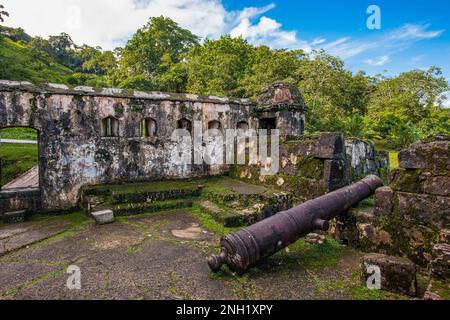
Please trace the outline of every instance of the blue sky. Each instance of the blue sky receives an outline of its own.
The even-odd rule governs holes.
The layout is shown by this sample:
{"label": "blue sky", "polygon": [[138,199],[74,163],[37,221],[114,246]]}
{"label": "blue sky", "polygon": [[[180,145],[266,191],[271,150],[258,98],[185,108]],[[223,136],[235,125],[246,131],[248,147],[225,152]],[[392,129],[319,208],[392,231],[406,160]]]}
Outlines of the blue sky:
{"label": "blue sky", "polygon": [[[317,39],[327,40],[319,46],[326,47],[331,42],[347,40],[339,46],[329,46],[330,51],[339,55],[344,59],[347,67],[353,70],[363,70],[370,74],[383,73],[386,69],[390,75],[416,68],[427,68],[432,65],[441,66],[446,77],[450,80],[450,1],[446,0],[411,1],[386,0],[382,1],[349,0],[335,1],[328,0],[318,1],[289,0],[268,2],[269,1],[226,0],[223,5],[229,10],[236,10],[243,7],[253,6],[262,7],[273,2],[275,7],[264,13],[264,15],[279,22],[284,30],[295,31],[298,39],[306,40],[310,43]],[[369,16],[366,12],[367,8],[373,4],[378,5],[381,10],[381,30],[369,30],[365,24]],[[396,33],[409,34],[409,38],[401,40],[397,39],[386,40]],[[357,54],[351,53],[354,48],[363,48],[370,43],[374,44],[362,52]]]}
{"label": "blue sky", "polygon": [[[145,24],[149,17],[162,15],[170,17],[184,27],[203,38],[217,38],[224,34],[244,37],[254,44],[265,44],[275,48],[325,49],[330,53],[341,57],[352,71],[363,70],[372,75],[386,71],[390,75],[417,68],[427,68],[433,65],[441,67],[446,77],[450,81],[450,0],[411,1],[399,0],[313,0],[170,0],[42,0],[38,1],[20,0],[1,0],[11,15],[4,23],[9,26],[22,27],[32,35],[47,36],[67,31],[78,44],[100,45],[105,49],[123,46],[136,30]],[[381,10],[381,30],[369,30],[365,24],[369,16],[366,12],[369,5],[377,5]]]}

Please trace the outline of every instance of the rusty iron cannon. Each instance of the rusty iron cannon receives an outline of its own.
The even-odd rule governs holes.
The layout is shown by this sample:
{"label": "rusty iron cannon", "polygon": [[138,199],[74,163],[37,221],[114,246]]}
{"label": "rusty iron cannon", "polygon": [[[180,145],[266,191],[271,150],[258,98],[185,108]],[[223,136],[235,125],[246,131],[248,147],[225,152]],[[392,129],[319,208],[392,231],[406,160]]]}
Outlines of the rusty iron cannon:
{"label": "rusty iron cannon", "polygon": [[375,190],[384,185],[379,177],[372,175],[356,183],[302,204],[289,210],[280,213],[237,232],[228,234],[221,239],[221,255],[214,255],[208,258],[208,264],[212,271],[218,272],[225,263],[230,269],[242,274],[251,267],[255,266],[259,261],[270,256],[293,243],[299,239],[315,230],[322,230],[327,231],[329,227],[329,220],[346,211],[366,198],[374,194]]}

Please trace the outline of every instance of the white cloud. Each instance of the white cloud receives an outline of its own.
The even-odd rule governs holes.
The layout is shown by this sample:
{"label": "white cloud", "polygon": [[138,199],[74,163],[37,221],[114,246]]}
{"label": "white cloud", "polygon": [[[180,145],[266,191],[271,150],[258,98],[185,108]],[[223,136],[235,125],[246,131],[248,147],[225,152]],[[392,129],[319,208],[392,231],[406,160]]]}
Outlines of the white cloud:
{"label": "white cloud", "polygon": [[343,59],[351,58],[360,54],[370,49],[373,45],[372,43],[366,42],[368,43],[353,41],[351,37],[344,37],[346,38],[341,38],[322,47],[326,51],[333,55],[338,56]]}
{"label": "white cloud", "polygon": [[398,28],[390,31],[386,31],[378,36],[369,36],[365,38],[355,39],[349,37],[341,38],[322,47],[331,54],[341,57],[343,59],[347,59],[369,52],[376,52],[383,51],[384,55],[388,56],[405,50],[412,46],[415,43],[419,41],[431,39],[438,37],[445,31],[443,30],[429,30],[430,25],[416,24],[406,24]]}
{"label": "white cloud", "polygon": [[390,61],[390,57],[386,55],[378,58],[378,60],[368,59],[365,62],[370,65],[373,66],[383,66],[389,62]]}
{"label": "white cloud", "polygon": [[[10,26],[23,27],[29,34],[47,37],[62,32],[68,32],[77,44],[85,43],[94,46],[100,45],[105,49],[112,49],[116,46],[123,46],[136,30],[144,25],[150,17],[163,15],[169,17],[202,38],[215,38],[228,33],[234,36],[242,36],[255,44],[264,44],[274,48],[303,49],[308,52],[314,49],[324,49],[331,54],[347,59],[370,52],[374,56],[389,56],[406,49],[418,41],[439,37],[445,31],[441,30],[430,30],[430,24],[406,24],[392,31],[386,31],[376,36],[368,36],[357,39],[345,37],[329,42],[324,38],[319,36],[311,41],[299,38],[297,30],[285,30],[280,22],[264,15],[276,6],[272,3],[261,7],[249,7],[234,11],[227,11],[220,0],[52,0],[1,0],[11,15],[5,23]],[[375,65],[379,63],[384,64],[388,61],[370,61]]]}
{"label": "white cloud", "polygon": [[242,36],[250,41],[250,42],[258,45],[265,44],[275,49],[286,48],[298,49],[299,48],[309,51],[311,50],[311,46],[306,41],[298,40],[296,31],[284,31],[281,24],[275,20],[264,16],[262,16],[257,24],[252,24],[248,18],[242,20],[235,28],[231,30],[230,35],[234,37]]}
{"label": "white cloud", "polygon": [[314,39],[311,44],[313,46],[319,45],[325,43],[326,41],[326,39],[324,38],[319,38],[321,37]]}
{"label": "white cloud", "polygon": [[79,44],[99,45],[106,49],[111,49],[118,45],[123,45],[137,29],[141,27],[147,22],[149,17],[162,15],[170,17],[183,27],[204,38],[214,38],[227,33],[245,19],[251,19],[273,8],[273,3],[261,8],[251,7],[238,11],[227,11],[219,0],[81,0],[42,0],[38,1],[22,0],[2,0],[11,16],[6,22],[7,26],[22,27],[30,34],[47,37],[62,32],[66,32],[70,34],[75,42]]}
{"label": "white cloud", "polygon": [[391,34],[392,39],[397,40],[411,40],[415,41],[425,39],[430,39],[438,37],[445,31],[443,30],[438,30],[430,31],[427,29],[431,26],[428,24],[424,25],[418,24],[406,24],[401,27],[393,32]]}

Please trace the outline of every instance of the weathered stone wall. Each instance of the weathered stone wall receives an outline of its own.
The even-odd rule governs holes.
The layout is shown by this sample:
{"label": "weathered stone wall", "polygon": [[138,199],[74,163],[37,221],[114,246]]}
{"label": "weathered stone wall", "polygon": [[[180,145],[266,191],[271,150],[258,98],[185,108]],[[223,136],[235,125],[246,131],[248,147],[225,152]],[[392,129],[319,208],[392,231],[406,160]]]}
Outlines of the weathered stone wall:
{"label": "weathered stone wall", "polygon": [[[81,186],[89,184],[103,184],[123,181],[127,182],[187,178],[223,173],[229,168],[225,166],[214,167],[207,165],[175,165],[170,159],[178,144],[170,139],[172,133],[177,127],[177,121],[184,118],[190,121],[202,121],[203,130],[207,130],[209,121],[215,120],[220,122],[223,130],[236,127],[238,122],[246,121],[252,129],[258,129],[258,119],[252,117],[253,105],[247,100],[234,100],[223,98],[176,94],[150,93],[111,89],[99,89],[80,87],[72,89],[59,85],[36,86],[26,83],[3,81],[0,84],[0,128],[17,126],[30,127],[39,130],[39,155],[40,183],[43,210],[65,209],[76,205],[79,197],[78,192]],[[148,116],[157,121],[157,135],[153,138],[141,138],[140,129],[140,121]],[[102,118],[113,117],[118,119],[118,137],[102,137]]]}
{"label": "weathered stone wall", "polygon": [[7,212],[17,211],[25,209],[30,212],[38,212],[41,208],[41,194],[39,189],[29,188],[30,189],[14,190],[5,190],[0,193],[0,217]]}
{"label": "weathered stone wall", "polygon": [[317,197],[323,195],[346,185],[345,173],[346,169],[345,164],[345,147],[343,134],[337,133],[322,133],[317,135],[307,135],[283,142],[280,146],[280,172],[272,176],[262,176],[260,170],[260,165],[248,166],[233,166],[230,173],[231,177],[255,184],[261,184],[289,192],[295,197],[294,202],[297,204]]}
{"label": "weathered stone wall", "polygon": [[389,169],[389,155],[387,152],[377,151],[374,145],[366,141],[356,138],[349,138],[345,140],[347,175],[347,181],[350,183],[358,181],[368,175],[374,174],[386,179]]}
{"label": "weathered stone wall", "polygon": [[[112,89],[98,89],[87,87],[68,88],[62,85],[34,85],[22,82],[0,81],[0,128],[17,126],[30,127],[39,130],[39,162],[41,201],[43,211],[65,209],[75,206],[79,199],[79,189],[85,185],[191,178],[210,175],[219,175],[228,172],[230,167],[226,165],[178,165],[172,161],[173,156],[183,150],[191,151],[190,147],[170,138],[180,119],[188,119],[193,127],[195,121],[201,122],[203,131],[207,131],[210,121],[220,122],[220,130],[236,129],[239,123],[246,122],[249,129],[257,130],[264,126],[262,121],[275,120],[274,126],[280,130],[281,146],[280,173],[274,176],[261,176],[259,166],[232,167],[231,176],[259,184],[263,183],[293,193],[299,202],[317,197],[347,184],[346,161],[359,163],[354,171],[371,173],[376,167],[373,152],[356,153],[358,160],[348,159],[342,133],[325,133],[313,136],[303,136],[304,122],[304,113],[307,109],[299,92],[292,96],[292,92],[277,84],[274,92],[270,91],[268,96],[274,98],[257,106],[245,99],[236,100],[216,97],[202,97],[194,95]],[[141,120],[151,118],[156,122],[157,130],[156,137],[141,138]],[[102,120],[111,117],[117,120],[117,137],[104,137]]]}
{"label": "weathered stone wall", "polygon": [[400,167],[390,174],[391,186],[378,189],[375,195],[375,209],[367,208],[355,209],[340,217],[333,227],[332,232],[337,239],[364,251],[371,252],[378,252],[407,257],[422,266],[432,265],[437,274],[444,275],[450,278],[450,249],[448,238],[450,223],[450,136],[439,136],[430,138],[412,145],[407,149],[400,152],[399,157]]}
{"label": "weathered stone wall", "polygon": [[[377,193],[375,199],[375,214],[383,217],[385,229],[391,234],[393,250],[398,254],[406,255],[417,263],[425,265],[431,262],[436,257],[435,247],[440,241],[440,234],[450,228],[450,136],[436,136],[414,144],[409,148],[400,152],[399,157],[399,164],[400,168],[391,173],[391,187]],[[447,274],[450,278],[450,267],[448,257],[450,251],[447,247]]]}

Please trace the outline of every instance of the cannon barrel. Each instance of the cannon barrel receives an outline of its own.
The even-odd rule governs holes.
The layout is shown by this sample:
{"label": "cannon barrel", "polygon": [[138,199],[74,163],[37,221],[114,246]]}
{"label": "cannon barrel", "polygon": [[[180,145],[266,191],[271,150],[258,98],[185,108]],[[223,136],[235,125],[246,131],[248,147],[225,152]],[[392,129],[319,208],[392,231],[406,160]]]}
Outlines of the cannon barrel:
{"label": "cannon barrel", "polygon": [[315,230],[322,230],[327,231],[329,227],[329,220],[349,209],[374,193],[376,189],[384,185],[379,177],[372,175],[356,183],[312,200],[306,202],[289,210],[278,213],[273,216],[241,230],[235,233],[231,233],[221,238],[221,255],[214,255],[208,258],[209,267],[215,272],[219,271],[223,264],[227,264],[230,269],[241,274],[265,258],[270,256],[293,243],[299,239]]}

